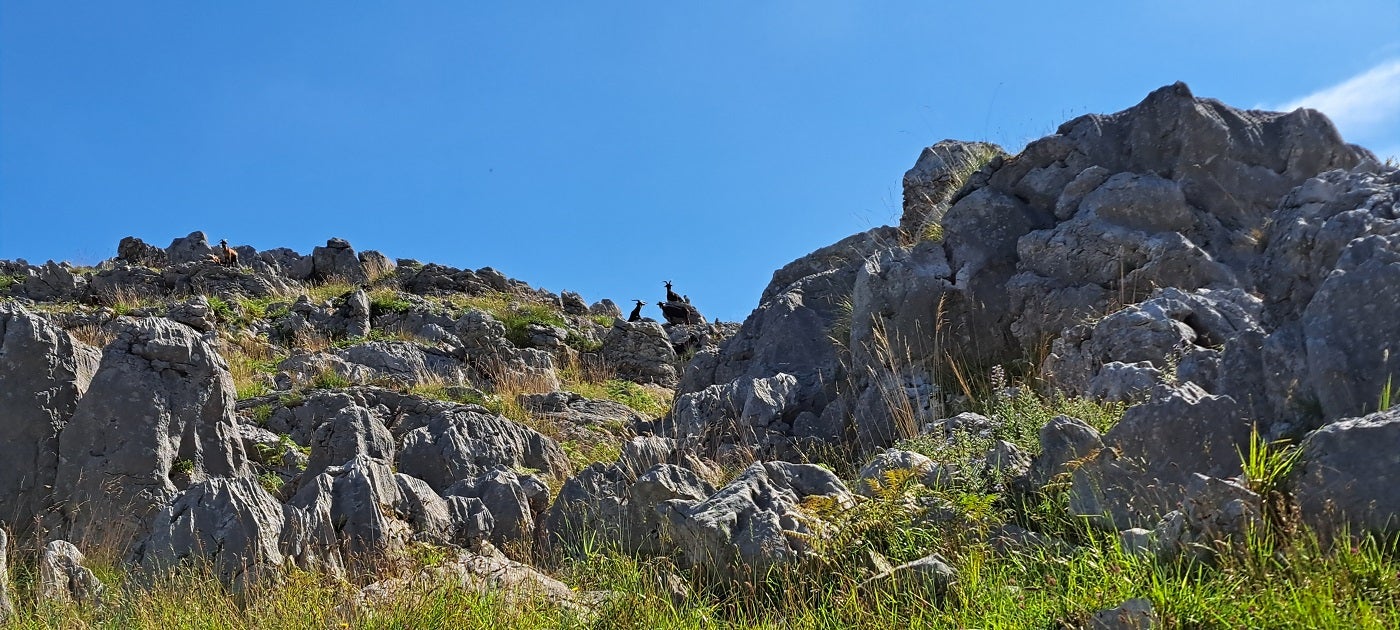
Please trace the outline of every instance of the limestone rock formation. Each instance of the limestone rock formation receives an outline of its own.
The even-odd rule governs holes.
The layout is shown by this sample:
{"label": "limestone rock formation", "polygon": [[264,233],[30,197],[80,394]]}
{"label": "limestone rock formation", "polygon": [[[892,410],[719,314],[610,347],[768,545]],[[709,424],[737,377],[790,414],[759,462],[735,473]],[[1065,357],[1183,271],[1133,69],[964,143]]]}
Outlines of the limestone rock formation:
{"label": "limestone rock formation", "polygon": [[68,333],[16,303],[0,302],[0,417],[5,419],[6,440],[0,441],[0,522],[16,533],[27,533],[55,507],[55,499],[51,493],[59,462],[59,435],[71,419],[97,368],[99,351],[73,339]]}
{"label": "limestone rock formation", "polygon": [[60,507],[75,540],[98,539],[111,543],[141,534],[152,516],[185,484],[210,477],[234,477],[247,474],[246,457],[235,428],[234,386],[226,364],[215,348],[187,327],[162,318],[121,320],[122,329],[107,349],[85,395],[80,399],[60,437],[54,494],[65,499]]}

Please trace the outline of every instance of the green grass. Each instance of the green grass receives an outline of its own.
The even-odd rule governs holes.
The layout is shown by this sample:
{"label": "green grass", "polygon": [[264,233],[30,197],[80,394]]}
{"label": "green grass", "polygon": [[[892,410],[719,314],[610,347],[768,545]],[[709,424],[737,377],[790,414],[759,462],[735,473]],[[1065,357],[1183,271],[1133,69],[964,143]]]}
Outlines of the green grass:
{"label": "green grass", "polygon": [[669,411],[671,402],[661,393],[633,382],[619,379],[608,379],[601,382],[592,382],[584,381],[570,382],[564,387],[568,390],[588,398],[608,400],[626,405],[649,419],[659,418]]}
{"label": "green grass", "polygon": [[369,292],[371,315],[379,315],[387,313],[402,313],[411,310],[413,306],[412,302],[401,297],[398,291],[390,288],[380,288]]}
{"label": "green grass", "polygon": [[336,372],[334,370],[326,369],[317,374],[309,385],[315,389],[342,389],[350,387],[354,385],[352,381]]}
{"label": "green grass", "polygon": [[[942,604],[918,588],[884,593],[856,589],[862,576],[846,561],[774,572],[753,591],[712,585],[673,568],[666,560],[641,560],[604,549],[587,550],[552,571],[576,592],[611,591],[594,615],[582,616],[543,596],[511,599],[498,592],[469,590],[443,580],[415,578],[397,596],[362,607],[354,606],[356,586],[322,575],[289,569],[280,584],[256,585],[238,598],[197,567],[154,579],[150,588],[124,588],[135,577],[111,564],[93,566],[109,587],[107,601],[96,607],[35,603],[33,565],[15,566],[15,601],[19,611],[10,628],[163,628],[228,627],[251,628],[404,628],[437,627],[488,628],[1022,628],[1081,627],[1094,612],[1138,596],[1150,600],[1167,627],[1208,628],[1386,628],[1400,625],[1400,568],[1394,547],[1367,540],[1326,550],[1310,539],[1300,539],[1281,553],[1224,558],[1215,566],[1164,563],[1124,553],[1110,537],[1095,538],[1072,553],[1027,548],[1003,554],[956,528],[928,528],[887,545],[907,556],[937,549],[959,573],[957,581]],[[889,505],[874,500],[863,531],[879,537],[899,532],[884,522]],[[407,556],[415,566],[435,566],[451,560],[442,549],[414,545]],[[692,594],[677,604],[660,585],[668,571],[678,575]]]}
{"label": "green grass", "polygon": [[18,275],[0,274],[0,292],[8,292],[14,285],[21,284],[25,281],[25,276]]}

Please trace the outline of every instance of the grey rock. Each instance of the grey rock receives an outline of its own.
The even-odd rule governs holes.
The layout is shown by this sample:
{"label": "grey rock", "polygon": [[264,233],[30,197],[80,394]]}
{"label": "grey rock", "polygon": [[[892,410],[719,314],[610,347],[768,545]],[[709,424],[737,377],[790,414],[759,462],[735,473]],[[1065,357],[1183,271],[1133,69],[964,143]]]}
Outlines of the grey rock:
{"label": "grey rock", "polygon": [[679,360],[662,325],[650,322],[628,322],[617,318],[603,341],[601,355],[604,361],[616,369],[619,377],[641,383],[652,383],[667,387],[675,387],[679,381]]}
{"label": "grey rock", "polygon": [[1307,357],[1308,381],[1325,418],[1351,417],[1374,410],[1386,384],[1400,379],[1400,322],[1393,315],[1400,307],[1400,221],[1394,221],[1396,232],[1389,236],[1367,236],[1353,240],[1344,248],[1335,268],[1323,281],[1304,311],[1301,320]]}
{"label": "grey rock", "polygon": [[1150,630],[1159,626],[1161,622],[1150,600],[1143,598],[1135,598],[1126,601],[1117,607],[1096,612],[1090,620],[1088,627],[1092,630]]}
{"label": "grey rock", "polygon": [[8,535],[4,529],[0,529],[0,623],[7,623],[16,613],[10,593],[10,583],[8,567]]}
{"label": "grey rock", "polygon": [[1169,558],[1188,552],[1191,558],[1200,561],[1209,561],[1217,552],[1226,551],[1244,552],[1249,534],[1263,529],[1263,502],[1260,496],[1235,481],[1195,474],[1187,486],[1180,510],[1164,518],[1157,527],[1159,555]]}
{"label": "grey rock", "polygon": [[107,346],[91,384],[60,435],[54,493],[65,498],[61,508],[74,540],[122,541],[140,535],[149,524],[150,516],[169,501],[181,484],[217,476],[231,477],[247,474],[247,462],[236,428],[234,385],[226,364],[213,347],[189,328],[159,317],[138,320],[122,319],[117,339]]}
{"label": "grey rock", "polygon": [[296,536],[288,527],[288,513],[298,509],[282,505],[265,491],[255,478],[213,479],[191,486],[154,517],[149,534],[136,547],[131,560],[143,570],[154,573],[175,568],[186,562],[207,563],[221,581],[239,591],[280,572],[286,561],[339,573],[334,555],[325,559],[298,558],[294,556],[333,543],[331,530],[320,532],[320,536],[295,540]]}
{"label": "grey rock", "polygon": [[1103,365],[1089,382],[1086,389],[1089,396],[1108,402],[1134,403],[1143,401],[1158,386],[1164,382],[1164,374],[1149,361],[1127,364],[1120,361],[1113,361]]}
{"label": "grey rock", "polygon": [[524,475],[502,468],[498,468],[473,479],[460,480],[444,491],[444,496],[478,499],[489,515],[493,524],[488,537],[492,544],[504,550],[508,556],[529,557],[529,543],[535,539],[536,518],[549,503],[548,489],[542,481],[531,475]]}
{"label": "grey rock", "polygon": [[445,496],[450,519],[453,524],[453,539],[466,549],[476,549],[490,537],[495,528],[495,522],[492,514],[480,499],[455,496]]}
{"label": "grey rock", "polygon": [[357,254],[362,267],[365,271],[368,280],[373,281],[379,278],[393,273],[396,269],[396,263],[385,255],[377,251],[371,250],[367,250]]}
{"label": "grey rock", "polygon": [[202,295],[196,295],[183,302],[173,305],[167,310],[166,317],[172,320],[189,326],[199,332],[206,333],[215,329],[216,323],[216,318],[207,298]]}
{"label": "grey rock", "polygon": [[946,598],[950,589],[957,579],[957,573],[940,554],[934,554],[897,566],[886,572],[868,579],[859,586],[862,591],[889,594],[913,592],[930,594],[932,601],[942,603]]}
{"label": "grey rock", "polygon": [[180,264],[196,262],[208,262],[215,252],[204,232],[200,231],[194,231],[187,236],[174,239],[165,251],[166,257],[171,264]]}
{"label": "grey rock", "polygon": [[345,362],[362,367],[372,373],[375,378],[408,384],[436,381],[451,383],[461,383],[464,376],[460,364],[452,357],[431,349],[427,349],[412,342],[392,341],[356,344],[335,353]]}
{"label": "grey rock", "polygon": [[365,267],[348,242],[338,238],[332,238],[327,241],[327,246],[314,248],[312,254],[312,270],[310,277],[315,280],[338,280],[355,284],[363,284],[369,281]]}
{"label": "grey rock", "polygon": [[1120,544],[1126,554],[1153,557],[1157,554],[1157,543],[1154,531],[1141,528],[1131,528],[1119,532]]}
{"label": "grey rock", "polygon": [[770,568],[794,562],[810,554],[811,550],[803,538],[814,534],[798,510],[798,505],[809,496],[823,496],[844,506],[854,503],[850,493],[832,472],[814,465],[769,462],[754,464],[718,492],[702,501],[676,499],[662,503],[660,509],[665,535],[675,542],[687,564],[718,579],[744,582],[765,575]]}
{"label": "grey rock", "polygon": [[588,304],[578,293],[570,291],[564,291],[560,293],[561,307],[566,314],[573,315],[586,315],[590,313]]}
{"label": "grey rock", "polygon": [[1090,518],[1090,523],[1117,531],[1128,528],[1153,526],[1162,515],[1180,505],[1197,473],[1224,479],[1241,473],[1239,450],[1247,444],[1252,428],[1243,407],[1228,397],[1210,395],[1189,383],[1172,390],[1166,390],[1150,402],[1131,407],[1120,422],[1103,437],[1105,447],[1093,458],[1074,470],[1070,498],[1070,512]]}
{"label": "grey rock", "polygon": [[73,339],[68,333],[16,303],[0,301],[0,417],[5,418],[6,439],[0,442],[0,523],[18,535],[25,535],[56,506],[51,492],[57,472],[60,433],[74,413],[96,370],[100,352]]}
{"label": "grey rock", "polygon": [[871,497],[877,496],[876,488],[888,485],[888,472],[906,470],[914,472],[916,481],[930,488],[940,488],[950,481],[948,472],[945,468],[924,455],[906,450],[890,449],[880,453],[863,466],[859,472],[856,493],[862,496]]}
{"label": "grey rock", "polygon": [[523,563],[511,560],[493,549],[482,553],[463,552],[453,560],[424,570],[419,575],[391,578],[370,584],[360,591],[363,606],[382,608],[399,601],[423,584],[438,584],[451,585],[465,592],[500,599],[505,607],[522,608],[543,601],[571,611],[585,620],[591,620],[590,612],[596,603],[571,589],[565,584]]}
{"label": "grey rock", "polygon": [[941,219],[949,200],[957,190],[982,164],[996,156],[1006,154],[999,146],[991,143],[944,140],[923,149],[914,166],[905,173],[903,179],[903,211],[899,227],[906,234],[917,239],[922,233],[924,227]]}
{"label": "grey rock", "polygon": [[357,289],[346,296],[340,314],[345,320],[345,334],[350,337],[363,337],[369,334],[371,310],[368,295],[363,289]]}
{"label": "grey rock", "polygon": [[423,481],[402,473],[394,473],[388,462],[359,455],[345,466],[332,466],[302,486],[287,504],[307,511],[311,526],[317,530],[331,529],[336,533],[343,561],[362,563],[399,552],[412,540],[442,544],[452,543],[454,534],[464,529],[456,524],[446,502]]}
{"label": "grey rock", "polygon": [[66,263],[60,264],[49,261],[40,267],[31,268],[31,272],[23,282],[23,295],[33,300],[42,302],[53,301],[82,301],[87,293],[89,282],[86,276],[74,273]]}
{"label": "grey rock", "polygon": [[55,540],[46,545],[38,561],[39,576],[38,593],[39,600],[64,604],[74,603],[86,606],[99,604],[106,588],[87,567],[82,566],[86,559],[76,546],[64,540]]}
{"label": "grey rock", "polygon": [[1099,432],[1081,420],[1064,416],[1057,416],[1041,428],[1038,435],[1041,452],[1034,458],[1026,479],[1029,489],[1039,490],[1059,476],[1072,470],[1088,456],[1093,455],[1104,446]]}
{"label": "grey rock", "polygon": [[1400,463],[1400,406],[1388,410],[1330,424],[1310,434],[1302,445],[1303,453],[1289,482],[1305,521],[1325,536],[1336,536],[1344,526],[1354,535],[1372,532],[1386,537],[1400,530],[1400,492],[1397,477]]}
{"label": "grey rock", "polygon": [[592,315],[599,316],[611,317],[615,319],[622,317],[623,313],[619,306],[610,299],[605,298],[589,306],[588,312]]}
{"label": "grey rock", "polygon": [[167,261],[166,251],[149,244],[134,236],[127,236],[120,241],[117,251],[117,259],[131,264],[152,267],[164,265]]}
{"label": "grey rock", "polygon": [[[1122,366],[1113,368],[1120,373],[1098,378],[1104,366],[1115,362],[1153,369],[1162,372],[1176,366],[1194,352],[1197,363],[1207,356],[1219,359],[1222,353],[1217,348],[1243,335],[1260,332],[1260,300],[1237,289],[1228,291],[1208,290],[1188,292],[1173,288],[1156,291],[1148,300],[1113,313],[1085,331],[1069,331],[1052,345],[1051,352],[1041,366],[1042,375],[1067,391],[1088,395],[1098,392],[1109,394],[1125,393],[1140,394],[1136,387],[1144,384],[1150,373],[1141,370],[1129,375]],[[1197,383],[1214,390],[1217,383]]]}
{"label": "grey rock", "polygon": [[[791,408],[797,393],[797,378],[791,375],[780,373],[769,378],[736,380],[724,385],[715,385],[698,392],[684,394],[677,397],[665,422],[663,432],[672,437],[688,437],[721,434],[732,439],[738,444],[760,446],[767,444],[770,434],[782,436],[790,432]],[[718,426],[710,424],[716,417],[725,421]]]}
{"label": "grey rock", "polygon": [[1031,458],[1012,443],[1002,440],[996,440],[983,458],[985,462],[987,471],[998,478],[1008,480],[1020,478],[1029,471],[1031,464]]}
{"label": "grey rock", "polygon": [[430,407],[416,417],[408,418],[394,429],[401,436],[397,459],[398,470],[422,479],[435,489],[443,491],[459,480],[475,478],[499,466],[514,470],[531,469],[562,479],[569,469],[567,457],[555,442],[533,430],[519,425],[503,417],[491,415],[479,407],[442,405]]}
{"label": "grey rock", "polygon": [[313,432],[309,441],[310,451],[304,478],[309,479],[331,466],[342,466],[360,456],[393,461],[395,454],[394,437],[380,419],[368,409],[351,403],[335,412],[319,424]]}
{"label": "grey rock", "polygon": [[671,546],[662,531],[662,521],[658,506],[670,500],[700,501],[714,493],[714,488],[693,471],[673,464],[657,463],[641,473],[634,472],[638,462],[628,464],[620,462],[612,465],[593,464],[565,483],[558,498],[544,519],[544,540],[571,554],[582,550],[586,542],[591,545],[612,548],[645,557],[669,553]]}

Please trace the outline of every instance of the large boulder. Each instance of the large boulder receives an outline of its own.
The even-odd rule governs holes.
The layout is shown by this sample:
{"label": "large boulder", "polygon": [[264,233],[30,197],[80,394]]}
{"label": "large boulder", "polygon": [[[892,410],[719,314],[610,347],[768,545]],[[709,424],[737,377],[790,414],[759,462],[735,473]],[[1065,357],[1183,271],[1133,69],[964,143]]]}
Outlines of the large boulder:
{"label": "large boulder", "polygon": [[1352,534],[1374,533],[1386,537],[1400,531],[1400,455],[1400,406],[1362,417],[1335,422],[1312,433],[1302,445],[1303,453],[1291,480],[1293,492],[1306,522],[1329,536],[1337,534],[1342,526],[1348,527]]}
{"label": "large boulder", "polygon": [[238,479],[218,478],[192,485],[154,517],[148,535],[137,544],[131,561],[149,573],[175,568],[186,562],[205,563],[223,583],[240,590],[280,570],[286,562],[294,562],[304,568],[316,568],[336,573],[341,570],[336,556],[319,557],[327,550],[334,548],[334,532],[323,521],[321,531],[308,531],[296,525],[308,520],[306,513],[280,503],[263,489],[256,479],[246,477]]}
{"label": "large boulder", "polygon": [[675,387],[679,381],[679,360],[664,328],[659,324],[652,322],[630,322],[620,319],[614,320],[613,326],[604,338],[601,353],[603,360],[617,371],[618,377],[640,383],[658,384],[664,387]]}
{"label": "large boulder", "polygon": [[1104,448],[1073,471],[1069,508],[1074,515],[1088,518],[1092,524],[1115,531],[1136,527],[1153,527],[1162,516],[1180,505],[1197,473],[1218,478],[1229,478],[1242,473],[1240,452],[1247,447],[1253,425],[1246,416],[1245,408],[1230,397],[1211,395],[1189,382],[1173,389],[1162,388],[1151,401],[1129,408],[1122,420],[1103,436]]}
{"label": "large boulder", "polygon": [[94,605],[100,602],[106,587],[86,565],[86,557],[74,544],[63,540],[53,540],[45,546],[38,560],[38,584],[37,593],[39,601],[65,604]]}
{"label": "large boulder", "polygon": [[209,262],[216,252],[210,244],[205,233],[201,231],[195,231],[184,237],[175,238],[165,250],[166,258],[171,264],[182,264],[196,262]]}
{"label": "large boulder", "polygon": [[475,406],[439,405],[430,406],[396,424],[395,431],[401,437],[396,463],[400,471],[424,480],[435,490],[444,491],[459,480],[476,478],[499,466],[511,469],[532,469],[562,480],[569,469],[567,456],[554,441],[533,430]]}
{"label": "large boulder", "polygon": [[67,332],[13,302],[0,302],[0,417],[5,419],[6,440],[0,441],[0,523],[16,533],[25,534],[55,506],[52,491],[58,464],[59,435],[74,413],[96,370],[100,352],[72,338]]}
{"label": "large boulder", "polygon": [[121,330],[107,347],[90,385],[60,436],[54,494],[66,498],[60,507],[75,540],[124,541],[142,533],[152,514],[166,504],[182,485],[208,477],[232,477],[248,474],[246,458],[236,430],[234,385],[226,364],[212,346],[188,327],[163,318],[119,319]]}
{"label": "large boulder", "polygon": [[332,466],[303,485],[287,504],[307,511],[312,531],[335,531],[343,560],[361,566],[376,559],[402,551],[409,542],[418,541],[439,544],[466,543],[455,538],[455,534],[471,529],[453,521],[460,512],[455,511],[423,481],[402,473],[395,473],[389,462],[361,455],[342,466]]}
{"label": "large boulder", "polygon": [[852,505],[854,499],[841,481],[830,471],[815,465],[770,462],[754,464],[719,491],[703,501],[672,499],[660,505],[664,533],[679,547],[686,564],[716,579],[745,582],[760,579],[772,568],[792,563],[810,555],[812,550],[805,539],[815,534],[801,505],[807,497],[822,496],[841,505]]}
{"label": "large boulder", "polygon": [[336,280],[353,284],[362,284],[370,281],[364,265],[348,242],[339,238],[330,238],[325,247],[315,247],[311,257],[313,262],[311,279],[325,281]]}

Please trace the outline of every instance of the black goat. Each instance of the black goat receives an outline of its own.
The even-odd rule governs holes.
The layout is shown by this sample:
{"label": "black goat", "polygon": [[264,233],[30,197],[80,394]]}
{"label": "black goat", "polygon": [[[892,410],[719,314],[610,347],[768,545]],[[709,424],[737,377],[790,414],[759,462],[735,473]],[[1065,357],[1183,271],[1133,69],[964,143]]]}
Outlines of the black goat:
{"label": "black goat", "polygon": [[636,305],[630,314],[627,321],[630,322],[641,322],[641,311],[643,306],[647,304],[646,302],[639,300],[634,300]]}

